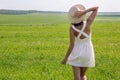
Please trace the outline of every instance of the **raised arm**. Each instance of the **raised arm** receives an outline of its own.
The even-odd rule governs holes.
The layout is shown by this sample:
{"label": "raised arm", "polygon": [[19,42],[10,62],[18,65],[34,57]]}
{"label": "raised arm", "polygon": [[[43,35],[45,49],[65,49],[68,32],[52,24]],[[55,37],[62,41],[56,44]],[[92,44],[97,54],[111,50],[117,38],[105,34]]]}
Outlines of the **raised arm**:
{"label": "raised arm", "polygon": [[70,44],[67,52],[64,59],[62,60],[62,64],[65,64],[67,60],[67,59],[71,52],[74,46],[75,37],[74,32],[71,26],[70,28],[70,32],[69,30],[70,34]]}
{"label": "raised arm", "polygon": [[89,27],[94,20],[98,10],[98,6],[94,7],[92,7],[88,9],[79,11],[78,10],[75,14],[75,16],[80,17],[85,14],[92,11],[92,12],[88,18],[87,21],[87,25],[89,25]]}
{"label": "raised arm", "polygon": [[87,21],[87,25],[89,25],[90,26],[94,20],[98,10],[98,7],[93,7],[86,10],[86,12],[88,12],[92,11],[92,12],[88,18]]}

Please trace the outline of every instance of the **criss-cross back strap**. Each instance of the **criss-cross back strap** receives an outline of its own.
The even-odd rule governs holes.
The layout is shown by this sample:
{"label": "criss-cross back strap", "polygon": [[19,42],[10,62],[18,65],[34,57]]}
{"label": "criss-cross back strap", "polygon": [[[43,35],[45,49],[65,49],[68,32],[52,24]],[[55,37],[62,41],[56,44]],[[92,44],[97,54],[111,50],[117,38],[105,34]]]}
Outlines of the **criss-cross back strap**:
{"label": "criss-cross back strap", "polygon": [[76,37],[78,38],[82,35],[86,36],[84,37],[89,37],[88,34],[85,33],[84,30],[86,26],[86,21],[84,21],[83,24],[83,26],[81,30],[77,29],[73,24],[72,27],[75,31],[79,32],[78,36]]}

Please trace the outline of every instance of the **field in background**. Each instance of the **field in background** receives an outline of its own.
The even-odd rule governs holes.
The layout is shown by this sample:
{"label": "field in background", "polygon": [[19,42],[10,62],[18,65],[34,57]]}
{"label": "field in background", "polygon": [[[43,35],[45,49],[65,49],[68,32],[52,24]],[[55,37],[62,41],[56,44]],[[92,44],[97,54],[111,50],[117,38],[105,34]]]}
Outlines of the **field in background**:
{"label": "field in background", "polygon": [[[66,65],[61,65],[60,63],[66,53],[67,49],[69,45],[69,25],[66,14],[29,14],[27,15],[0,15],[0,80],[73,80],[72,68],[70,66]],[[116,16],[97,16],[92,26],[92,39],[94,46],[95,50],[96,62],[96,67],[94,68],[89,68],[87,72],[87,74],[88,80],[119,80],[120,78],[120,47],[120,18],[119,16],[115,17]]]}

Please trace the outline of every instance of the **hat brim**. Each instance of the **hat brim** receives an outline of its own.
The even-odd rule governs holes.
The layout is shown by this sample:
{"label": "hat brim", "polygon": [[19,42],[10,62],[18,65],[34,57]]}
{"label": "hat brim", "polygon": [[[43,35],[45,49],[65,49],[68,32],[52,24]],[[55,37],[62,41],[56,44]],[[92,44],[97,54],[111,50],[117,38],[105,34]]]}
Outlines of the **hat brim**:
{"label": "hat brim", "polygon": [[[69,9],[68,14],[68,18],[71,23],[78,23],[82,21],[84,21],[85,17],[85,15],[83,15],[78,18],[79,17],[73,17],[75,16],[75,12],[81,10],[85,10],[85,7],[83,5],[79,4],[73,6]],[[77,9],[78,7],[79,9],[80,10]]]}

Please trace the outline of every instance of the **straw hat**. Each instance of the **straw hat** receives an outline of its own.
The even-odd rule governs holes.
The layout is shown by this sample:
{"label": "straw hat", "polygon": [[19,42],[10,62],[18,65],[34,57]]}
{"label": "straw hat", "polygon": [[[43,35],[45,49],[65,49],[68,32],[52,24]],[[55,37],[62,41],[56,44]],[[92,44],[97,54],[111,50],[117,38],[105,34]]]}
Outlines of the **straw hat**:
{"label": "straw hat", "polygon": [[69,9],[68,14],[68,18],[71,23],[79,23],[85,19],[85,15],[83,15],[80,17],[79,18],[75,16],[75,12],[78,11],[85,10],[85,7],[83,5],[79,4],[73,6]]}

